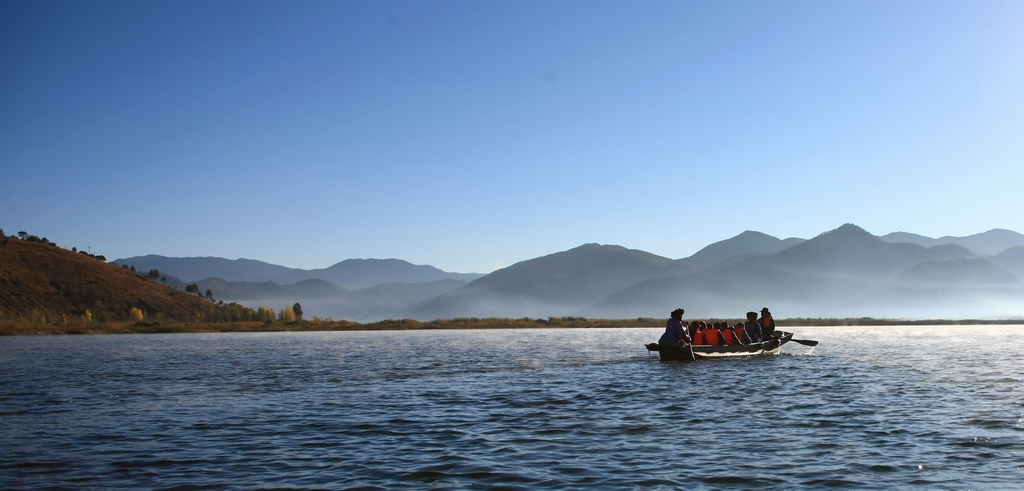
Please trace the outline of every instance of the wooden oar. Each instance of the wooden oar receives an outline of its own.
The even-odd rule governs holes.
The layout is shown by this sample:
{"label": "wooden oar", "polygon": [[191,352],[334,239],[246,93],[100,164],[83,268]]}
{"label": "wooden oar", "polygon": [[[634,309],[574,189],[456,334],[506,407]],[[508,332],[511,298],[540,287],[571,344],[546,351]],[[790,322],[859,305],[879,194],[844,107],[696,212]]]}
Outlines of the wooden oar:
{"label": "wooden oar", "polygon": [[820,343],[818,341],[810,340],[801,340],[793,338],[789,340],[803,345],[810,346],[816,346]]}

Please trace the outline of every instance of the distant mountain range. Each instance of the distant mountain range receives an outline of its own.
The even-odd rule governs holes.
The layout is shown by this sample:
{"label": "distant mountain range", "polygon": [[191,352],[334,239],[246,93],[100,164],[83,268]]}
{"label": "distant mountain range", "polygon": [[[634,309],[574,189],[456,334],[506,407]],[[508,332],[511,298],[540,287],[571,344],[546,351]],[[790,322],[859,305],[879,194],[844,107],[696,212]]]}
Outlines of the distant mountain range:
{"label": "distant mountain range", "polygon": [[194,282],[211,278],[218,278],[229,281],[256,282],[274,282],[280,284],[298,283],[304,280],[319,279],[350,289],[370,287],[381,283],[396,282],[416,283],[452,279],[470,282],[483,274],[449,273],[431,266],[417,265],[398,259],[348,259],[322,269],[306,270],[276,265],[252,259],[238,259],[232,260],[216,257],[168,257],[157,255],[148,255],[115,260],[114,264],[135,266],[138,271],[148,271],[154,269],[170,274],[185,282]]}
{"label": "distant mountain range", "polygon": [[958,237],[946,236],[936,239],[910,233],[902,232],[891,233],[881,237],[886,242],[903,242],[916,244],[928,247],[944,245],[956,245],[967,249],[978,255],[996,255],[1012,247],[1021,245],[1021,234],[1013,231],[1002,229],[994,229],[986,232],[964,237]]}
{"label": "distant mountain range", "polygon": [[854,225],[847,224],[808,240],[797,238],[778,239],[760,232],[746,231],[730,239],[710,244],[688,258],[672,259],[615,245],[590,244],[521,262],[486,275],[453,273],[396,259],[348,259],[325,269],[299,270],[248,259],[141,257],[114,260],[114,264],[135,266],[138,271],[159,270],[172,285],[196,282],[204,292],[208,287],[218,299],[254,307],[268,305],[276,308],[299,301],[308,317],[370,321],[388,318],[521,317],[575,316],[617,318],[660,317],[679,306],[687,309],[687,316],[740,318],[747,311],[769,306],[778,317],[858,317],[947,318],[1024,316],[1024,235],[1003,228],[965,237],[932,238],[901,232],[878,237]]}

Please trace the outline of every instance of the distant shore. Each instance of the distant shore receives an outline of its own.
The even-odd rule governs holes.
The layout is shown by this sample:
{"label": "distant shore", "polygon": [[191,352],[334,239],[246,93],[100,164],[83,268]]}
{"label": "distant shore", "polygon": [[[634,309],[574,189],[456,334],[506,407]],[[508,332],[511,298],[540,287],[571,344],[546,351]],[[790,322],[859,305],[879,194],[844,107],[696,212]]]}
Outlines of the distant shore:
{"label": "distant shore", "polygon": [[[599,328],[664,328],[664,319],[645,318],[629,319],[592,319],[576,317],[542,319],[478,318],[443,319],[431,321],[418,321],[410,319],[388,320],[366,323],[326,320],[286,322],[242,322],[206,323],[163,321],[159,322],[113,322],[79,323],[64,325],[13,324],[0,325],[0,335],[44,335],[111,334],[190,333],[245,332],[305,332],[413,330],[504,329]],[[776,319],[780,329],[797,327],[862,326],[966,325],[1024,325],[1024,319],[935,319],[913,320],[862,317],[864,318],[800,318]],[[725,319],[705,319],[709,322],[717,322]]]}

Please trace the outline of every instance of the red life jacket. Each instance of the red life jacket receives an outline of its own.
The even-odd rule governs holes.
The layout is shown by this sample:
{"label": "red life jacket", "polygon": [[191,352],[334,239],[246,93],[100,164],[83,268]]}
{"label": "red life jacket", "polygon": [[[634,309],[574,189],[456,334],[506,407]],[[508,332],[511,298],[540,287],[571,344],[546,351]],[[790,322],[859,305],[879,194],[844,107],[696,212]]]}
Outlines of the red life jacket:
{"label": "red life jacket", "polygon": [[745,327],[739,327],[732,329],[738,341],[743,344],[749,344],[750,340],[746,333]]}
{"label": "red life jacket", "polygon": [[734,345],[738,344],[735,335],[734,331],[730,329],[722,329],[722,335],[725,340],[725,345]]}
{"label": "red life jacket", "polygon": [[704,340],[704,331],[699,330],[694,334],[693,339],[693,344],[697,345],[701,345],[706,344]]}
{"label": "red life jacket", "polygon": [[719,336],[719,329],[709,328],[704,331],[704,339],[706,344],[711,345],[719,345],[721,344]]}

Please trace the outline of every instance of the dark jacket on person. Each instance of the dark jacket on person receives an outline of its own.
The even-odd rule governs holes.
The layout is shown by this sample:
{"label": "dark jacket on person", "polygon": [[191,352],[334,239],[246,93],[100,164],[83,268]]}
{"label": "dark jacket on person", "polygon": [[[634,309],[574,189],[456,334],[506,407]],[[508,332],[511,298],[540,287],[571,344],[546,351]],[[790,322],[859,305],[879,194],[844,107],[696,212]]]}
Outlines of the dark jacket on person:
{"label": "dark jacket on person", "polygon": [[670,318],[667,322],[666,327],[666,331],[660,339],[658,344],[665,345],[683,345],[690,344],[691,340],[687,331],[680,319]]}
{"label": "dark jacket on person", "polygon": [[758,322],[754,321],[748,321],[744,323],[746,332],[751,342],[762,342],[762,331],[761,326]]}

